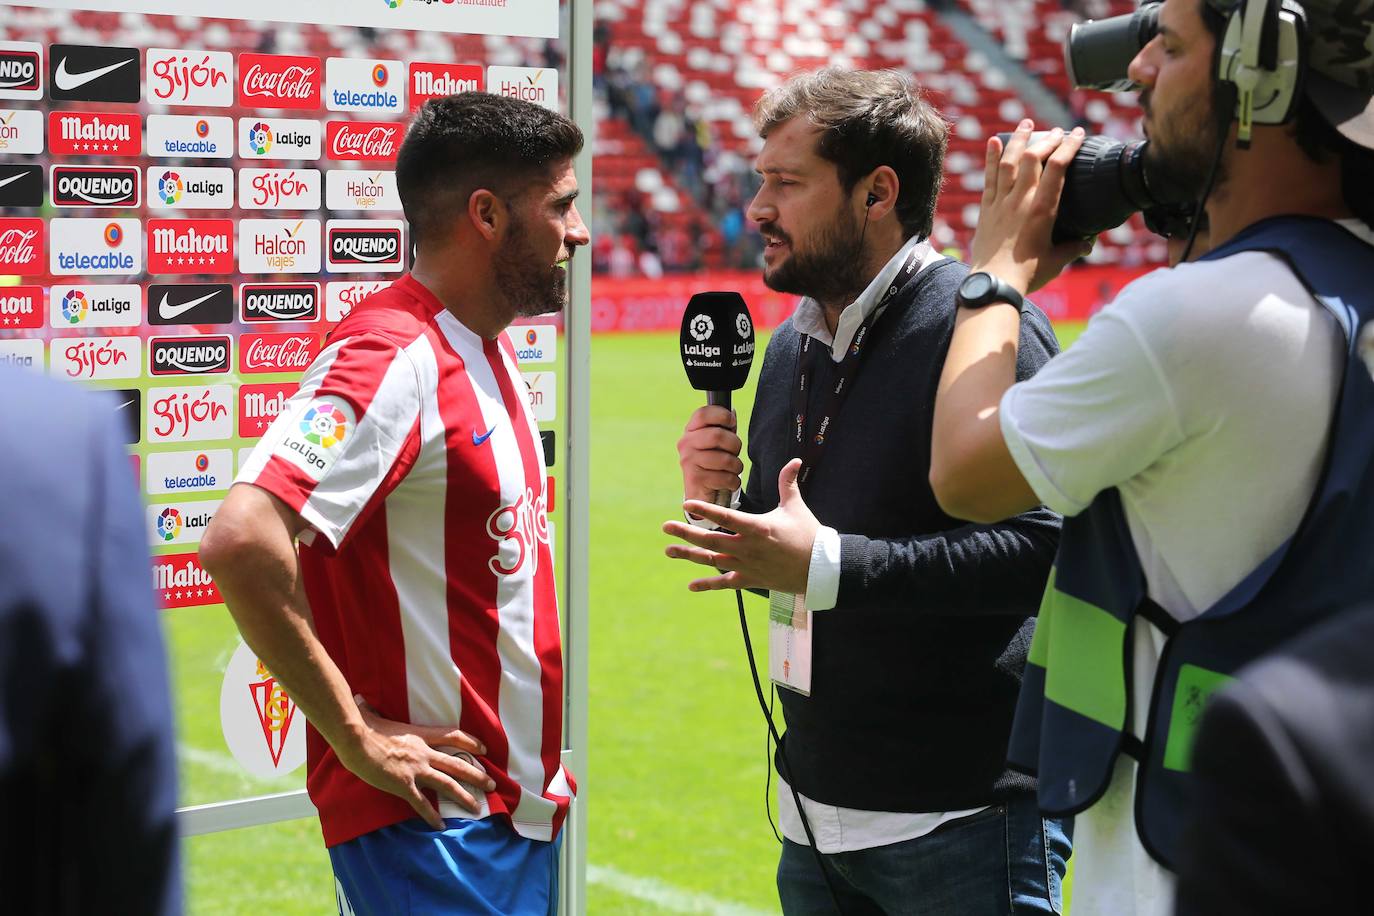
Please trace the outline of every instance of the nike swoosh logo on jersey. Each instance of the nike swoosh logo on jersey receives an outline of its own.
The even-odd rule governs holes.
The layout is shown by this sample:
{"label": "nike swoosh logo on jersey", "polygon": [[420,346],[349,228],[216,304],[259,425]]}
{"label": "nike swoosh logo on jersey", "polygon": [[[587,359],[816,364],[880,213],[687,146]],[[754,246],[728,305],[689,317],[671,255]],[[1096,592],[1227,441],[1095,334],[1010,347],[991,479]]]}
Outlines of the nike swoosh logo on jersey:
{"label": "nike swoosh logo on jersey", "polygon": [[488,440],[499,424],[495,424],[484,434],[479,435],[475,428],[472,432],[472,441],[474,446],[481,446]]}
{"label": "nike swoosh logo on jersey", "polygon": [[169,301],[166,292],[159,305],[159,316],[165,320],[174,319],[187,311],[217,295],[218,291],[178,305],[172,305]]}
{"label": "nike swoosh logo on jersey", "polygon": [[26,173],[20,173],[7,178],[0,180],[0,187],[3,187],[25,176]]}
{"label": "nike swoosh logo on jersey", "polygon": [[62,91],[72,91],[114,70],[134,62],[132,58],[101,68],[74,74],[66,70],[67,58],[64,57],[59,63],[53,77],[53,83]]}

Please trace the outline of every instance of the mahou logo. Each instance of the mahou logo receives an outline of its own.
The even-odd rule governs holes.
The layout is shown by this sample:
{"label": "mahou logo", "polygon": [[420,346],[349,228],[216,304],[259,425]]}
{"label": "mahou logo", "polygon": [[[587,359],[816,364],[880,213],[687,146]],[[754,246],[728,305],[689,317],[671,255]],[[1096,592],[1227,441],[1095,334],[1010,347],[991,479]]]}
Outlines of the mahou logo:
{"label": "mahou logo", "polygon": [[326,123],[326,157],[330,159],[375,162],[394,162],[401,142],[404,136],[404,125],[398,122],[365,122],[331,121]]}
{"label": "mahou logo", "polygon": [[139,115],[105,112],[55,111],[49,113],[49,148],[54,155],[141,156],[143,149],[142,121]]}
{"label": "mahou logo", "polygon": [[272,384],[241,385],[239,391],[239,435],[244,438],[252,438],[261,437],[284,408],[298,388],[298,382]]}
{"label": "mahou logo", "polygon": [[244,53],[239,56],[238,104],[246,108],[315,110],[321,108],[322,76],[322,61],[317,57]]}
{"label": "mahou logo", "polygon": [[192,553],[162,555],[152,559],[153,586],[162,607],[168,609],[216,604],[223,601],[209,575],[199,563],[198,554]]}
{"label": "mahou logo", "polygon": [[227,384],[219,385],[202,385],[178,388],[152,388],[147,391],[147,428],[149,442],[168,442],[195,441],[230,438],[233,434],[233,387]]}
{"label": "mahou logo", "polygon": [[43,327],[43,288],[39,286],[15,286],[13,287],[0,287],[0,329],[37,329]]}
{"label": "mahou logo", "polygon": [[320,348],[319,336],[311,334],[245,334],[240,337],[239,362],[239,372],[246,374],[255,374],[281,372],[302,372],[317,358]]}
{"label": "mahou logo", "polygon": [[486,527],[489,537],[498,542],[497,553],[490,558],[488,565],[493,573],[499,576],[511,576],[519,572],[527,561],[531,564],[529,574],[532,578],[538,571],[540,546],[549,544],[546,496],[542,491],[536,494],[529,488],[515,504],[501,507],[489,516]]}
{"label": "mahou logo", "polygon": [[149,48],[147,52],[147,83],[150,101],[169,105],[188,106],[229,107],[234,103],[233,70],[233,53],[177,49]]}
{"label": "mahou logo", "polygon": [[148,271],[153,274],[226,274],[234,272],[234,225],[232,220],[224,219],[192,220],[164,219],[149,219],[147,223],[149,239],[148,246]]}
{"label": "mahou logo", "polygon": [[418,110],[427,100],[470,91],[480,91],[484,89],[483,71],[481,65],[412,62],[409,66],[409,89],[410,111]]}
{"label": "mahou logo", "polygon": [[10,218],[0,220],[0,274],[34,275],[43,272],[43,259],[45,243],[44,222],[41,218]]}

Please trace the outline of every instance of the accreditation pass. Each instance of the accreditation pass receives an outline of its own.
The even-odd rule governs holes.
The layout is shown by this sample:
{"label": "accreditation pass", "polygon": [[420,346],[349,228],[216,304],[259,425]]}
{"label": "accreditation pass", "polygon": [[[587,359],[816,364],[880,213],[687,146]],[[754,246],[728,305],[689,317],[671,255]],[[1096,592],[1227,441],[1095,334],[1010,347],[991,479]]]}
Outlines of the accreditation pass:
{"label": "accreditation pass", "polygon": [[812,669],[812,612],[805,607],[804,596],[778,591],[770,591],[769,638],[769,677],[775,684],[810,697]]}

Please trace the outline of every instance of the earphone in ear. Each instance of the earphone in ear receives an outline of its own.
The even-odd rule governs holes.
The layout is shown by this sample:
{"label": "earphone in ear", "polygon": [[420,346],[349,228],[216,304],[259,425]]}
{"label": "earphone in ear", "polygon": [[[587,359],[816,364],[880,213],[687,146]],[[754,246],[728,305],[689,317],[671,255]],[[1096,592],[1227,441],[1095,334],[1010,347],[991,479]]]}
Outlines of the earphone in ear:
{"label": "earphone in ear", "polygon": [[866,203],[866,207],[870,207],[878,202],[879,198],[874,194],[870,192],[867,196]]}

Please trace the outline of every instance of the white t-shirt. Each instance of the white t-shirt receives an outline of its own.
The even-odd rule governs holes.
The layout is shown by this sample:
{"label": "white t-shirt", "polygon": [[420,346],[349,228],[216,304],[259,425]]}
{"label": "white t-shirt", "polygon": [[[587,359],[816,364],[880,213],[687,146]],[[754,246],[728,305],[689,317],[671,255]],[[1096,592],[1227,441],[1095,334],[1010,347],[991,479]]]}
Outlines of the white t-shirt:
{"label": "white t-shirt", "polygon": [[[1000,420],[1007,446],[1026,480],[1045,505],[1067,516],[1077,515],[1104,489],[1116,486],[1152,599],[1180,620],[1191,619],[1215,603],[1297,529],[1318,479],[1341,374],[1343,342],[1334,318],[1311,297],[1281,260],[1261,252],[1246,252],[1222,260],[1188,264],[1150,274],[1133,283],[1091,320],[1079,340],[1031,379],[1013,386],[1001,401]],[[1144,852],[1133,825],[1135,762],[1122,755],[1104,798],[1076,818],[1074,916],[1163,916],[1172,912],[1173,878]],[[1134,696],[1149,697],[1164,638],[1150,623],[1134,622]],[[1143,737],[1148,703],[1138,702],[1131,728]],[[1350,220],[1342,224],[1374,245],[1374,233]]]}

